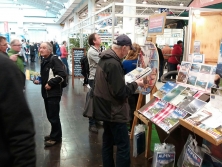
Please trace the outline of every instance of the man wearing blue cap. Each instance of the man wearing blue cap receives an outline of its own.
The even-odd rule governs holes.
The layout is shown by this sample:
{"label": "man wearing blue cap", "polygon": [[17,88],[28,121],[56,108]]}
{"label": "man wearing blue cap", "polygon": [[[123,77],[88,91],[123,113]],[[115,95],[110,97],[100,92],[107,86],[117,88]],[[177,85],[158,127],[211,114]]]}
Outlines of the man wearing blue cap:
{"label": "man wearing blue cap", "polygon": [[[101,58],[96,69],[94,93],[94,115],[97,120],[104,121],[103,126],[104,126],[103,141],[102,151],[103,165],[105,167],[130,167],[130,145],[128,133],[127,124],[130,120],[130,109],[128,103],[128,97],[135,92],[138,86],[143,86],[143,80],[138,80],[129,84],[125,85],[124,72],[122,66],[121,60],[127,55],[130,49],[134,50],[131,40],[128,36],[124,35],[120,35],[114,40],[112,48],[105,51],[100,54]],[[113,154],[113,145],[117,145],[116,162],[114,164]]]}

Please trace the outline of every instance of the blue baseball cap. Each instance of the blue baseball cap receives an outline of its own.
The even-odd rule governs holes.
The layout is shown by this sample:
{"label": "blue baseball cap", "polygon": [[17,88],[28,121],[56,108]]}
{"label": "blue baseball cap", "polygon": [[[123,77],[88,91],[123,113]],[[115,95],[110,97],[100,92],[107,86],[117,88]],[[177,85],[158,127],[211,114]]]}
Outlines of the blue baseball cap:
{"label": "blue baseball cap", "polygon": [[136,51],[136,50],[132,45],[131,39],[126,35],[124,34],[120,35],[113,41],[113,45],[114,44],[121,46],[130,46],[130,49],[134,51]]}

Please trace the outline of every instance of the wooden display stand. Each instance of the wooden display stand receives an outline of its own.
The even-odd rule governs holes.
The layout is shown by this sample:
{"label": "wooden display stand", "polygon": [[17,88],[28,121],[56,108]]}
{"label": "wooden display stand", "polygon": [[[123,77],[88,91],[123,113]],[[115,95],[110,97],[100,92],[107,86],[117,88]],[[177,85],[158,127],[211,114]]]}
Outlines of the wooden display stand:
{"label": "wooden display stand", "polygon": [[[145,157],[148,158],[151,156],[149,155],[151,142],[152,126],[152,122],[150,121],[144,116],[137,111],[140,109],[144,104],[145,106],[145,95],[139,94],[138,103],[137,101],[136,111],[134,113],[134,117],[133,124],[131,130],[130,139],[133,139],[134,131],[134,127],[138,124],[138,120],[141,120],[147,127],[148,133],[146,135],[146,144]],[[157,90],[156,86],[154,86],[150,94],[150,100],[152,100],[153,99],[153,95]]]}
{"label": "wooden display stand", "polygon": [[[86,55],[86,51],[85,48],[73,48],[72,51],[72,86],[74,89],[74,78],[76,77],[74,73],[75,73],[75,70],[79,72],[80,69],[81,71],[80,59],[83,58],[81,57]],[[77,51],[80,53],[76,53],[75,55],[75,51]],[[79,79],[79,76],[78,77]]]}
{"label": "wooden display stand", "polygon": [[221,140],[217,140],[212,136],[209,134],[204,130],[198,127],[191,124],[187,121],[183,119],[180,119],[179,121],[181,125],[188,129],[194,133],[198,135],[204,139],[205,139],[211,143],[217,146],[221,144],[222,144],[222,138]]}

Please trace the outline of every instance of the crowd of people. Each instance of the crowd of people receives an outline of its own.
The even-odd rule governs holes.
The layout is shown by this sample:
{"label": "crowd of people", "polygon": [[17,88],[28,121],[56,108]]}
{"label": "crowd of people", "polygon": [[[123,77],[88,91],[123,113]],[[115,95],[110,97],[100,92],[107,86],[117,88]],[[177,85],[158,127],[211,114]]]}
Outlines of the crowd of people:
{"label": "crowd of people", "polygon": [[[42,42],[39,44],[28,43],[24,40],[21,41],[17,39],[12,40],[10,44],[10,49],[7,50],[8,46],[5,38],[0,36],[0,77],[1,81],[0,96],[0,115],[0,126],[1,130],[0,135],[0,145],[5,146],[0,148],[0,166],[22,166],[31,167],[35,166],[35,144],[34,137],[35,133],[33,119],[24,96],[23,90],[25,86],[25,63],[29,58],[29,54],[27,57],[27,49],[29,51],[31,62],[35,61],[35,58],[38,53],[42,58],[41,63],[41,80],[37,79],[32,82],[42,85],[41,91],[44,101],[47,118],[51,125],[51,132],[44,137],[45,146],[50,147],[62,141],[62,129],[59,116],[60,110],[60,102],[62,94],[62,84],[69,73],[68,62],[67,64],[68,53],[66,47],[66,41],[64,41],[61,47],[55,42]],[[142,78],[131,83],[125,84],[124,75],[136,68],[136,63],[141,50],[140,46],[136,43],[132,43],[130,38],[125,35],[119,35],[113,43],[112,47],[102,52],[100,51],[101,41],[100,36],[95,32],[88,37],[88,43],[90,47],[82,62],[88,62],[88,69],[84,70],[85,76],[84,85],[88,84],[93,90],[94,95],[93,99],[94,113],[94,117],[89,119],[89,131],[95,133],[99,133],[96,125],[99,121],[103,121],[103,126],[104,130],[103,135],[102,153],[103,165],[105,167],[118,166],[130,167],[130,149],[129,132],[127,124],[129,123],[131,128],[133,116],[138,98],[136,91],[137,88],[144,85]],[[165,60],[164,55],[169,54],[164,47],[162,50],[158,49],[160,60],[160,68],[163,69]],[[171,60],[180,53],[175,51],[175,56],[171,56],[168,61],[170,70],[174,62]],[[113,146],[117,145],[116,162],[114,162],[113,155]],[[180,41],[177,45],[181,45]],[[174,55],[174,50],[171,54]]]}

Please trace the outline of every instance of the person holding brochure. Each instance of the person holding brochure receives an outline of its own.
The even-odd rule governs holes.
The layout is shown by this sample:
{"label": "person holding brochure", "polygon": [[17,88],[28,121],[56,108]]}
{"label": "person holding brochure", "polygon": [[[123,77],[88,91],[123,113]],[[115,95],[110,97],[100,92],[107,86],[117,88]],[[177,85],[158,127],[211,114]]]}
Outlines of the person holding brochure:
{"label": "person holding brochure", "polygon": [[[130,111],[128,101],[128,97],[133,94],[134,94],[138,86],[143,86],[143,82],[141,79],[131,83],[125,84],[124,76],[124,72],[121,61],[128,53],[131,49],[135,51],[130,38],[125,35],[121,35],[116,38],[113,43],[112,48],[105,51],[100,54],[101,58],[99,62],[96,70],[95,81],[94,96],[93,100],[94,112],[94,116],[97,120],[104,121],[103,128],[104,126],[103,141],[102,152],[103,166],[106,167],[130,167],[130,145],[128,133],[127,124],[130,120],[129,115]],[[113,153],[113,147],[114,143],[117,147],[116,160],[116,165],[114,164]]]}
{"label": "person holding brochure", "polygon": [[[124,73],[126,74],[135,69],[136,69],[137,65],[138,57],[141,51],[141,47],[138,44],[134,43],[133,44],[134,49],[135,47],[135,51],[131,50],[130,50],[125,59],[124,59],[122,64],[123,64]],[[136,109],[136,107],[139,95],[138,93],[134,93],[133,95],[129,96],[128,101],[129,101],[130,109],[131,112],[130,113],[131,118],[132,118],[130,122],[130,127],[129,132],[131,131],[132,123],[133,125],[134,112]]]}

